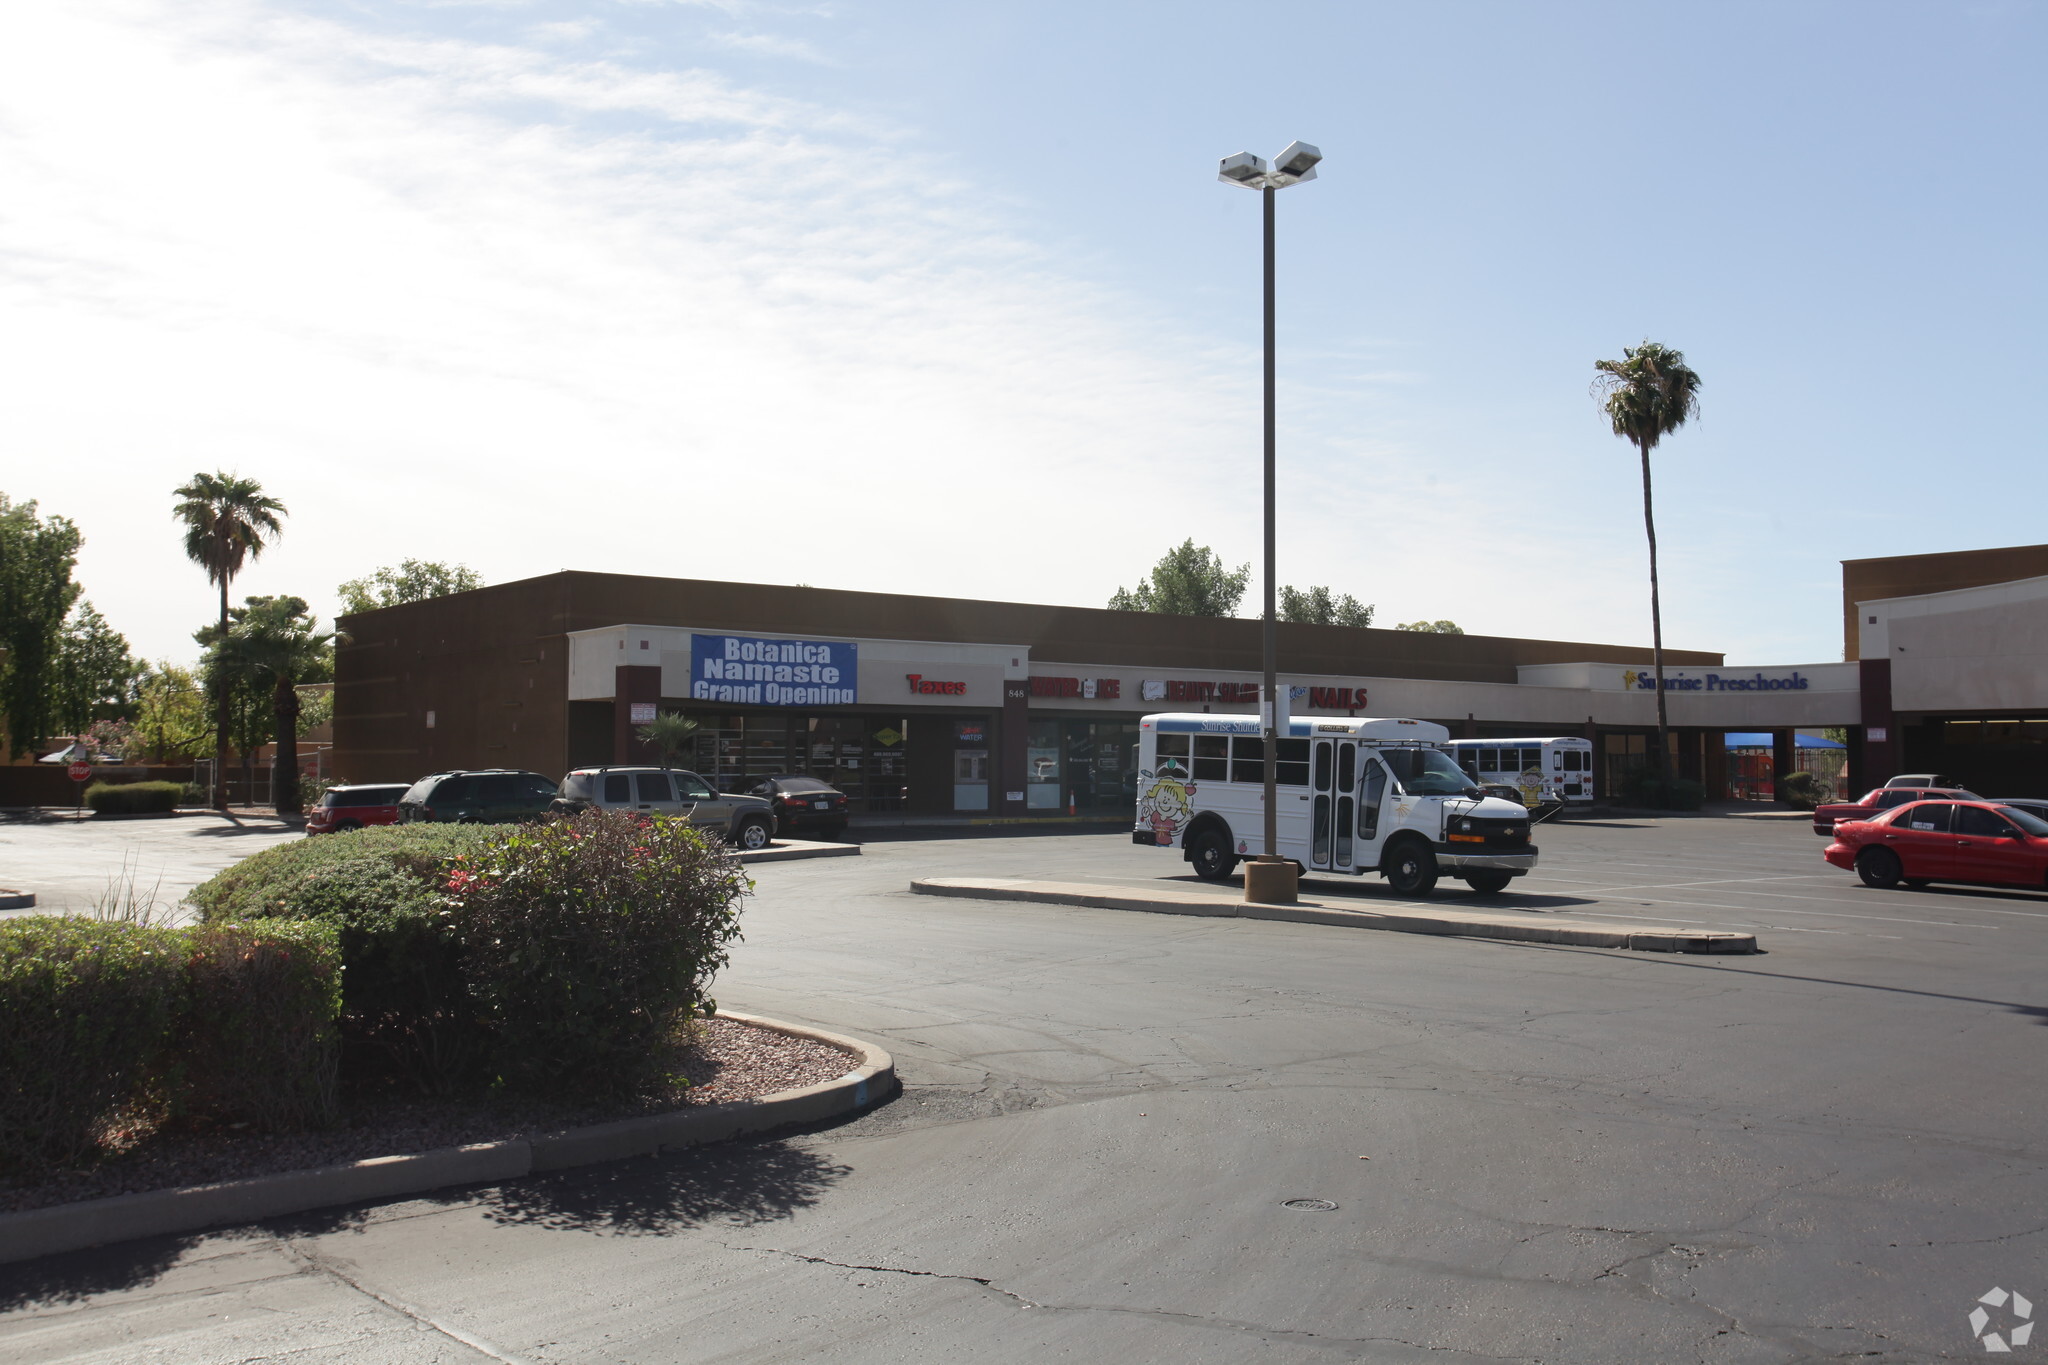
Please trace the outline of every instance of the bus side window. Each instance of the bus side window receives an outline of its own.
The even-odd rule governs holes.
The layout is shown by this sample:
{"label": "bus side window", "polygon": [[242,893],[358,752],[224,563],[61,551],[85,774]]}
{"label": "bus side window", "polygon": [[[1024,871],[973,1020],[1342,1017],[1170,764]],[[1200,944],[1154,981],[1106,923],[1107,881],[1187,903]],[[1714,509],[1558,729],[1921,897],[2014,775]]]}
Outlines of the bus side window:
{"label": "bus side window", "polygon": [[1309,781],[1309,741],[1305,739],[1279,739],[1276,745],[1276,785],[1306,787]]}
{"label": "bus side window", "polygon": [[1358,833],[1360,841],[1370,841],[1376,838],[1378,816],[1387,781],[1386,769],[1378,762],[1369,758],[1366,764],[1366,775],[1361,787],[1358,823]]}
{"label": "bus side window", "polygon": [[1194,735],[1192,775],[1196,781],[1229,781],[1228,756],[1229,737],[1225,735]]}
{"label": "bus side window", "polygon": [[1264,780],[1264,741],[1262,737],[1238,736],[1232,739],[1231,757],[1232,781],[1237,783],[1262,784]]}
{"label": "bus side window", "polygon": [[1159,758],[1177,757],[1185,761],[1189,753],[1189,736],[1184,733],[1159,733],[1156,738],[1156,752]]}
{"label": "bus side window", "polygon": [[1500,753],[1498,749],[1488,748],[1479,751],[1479,768],[1483,771],[1489,773],[1497,773],[1501,770],[1500,763]]}

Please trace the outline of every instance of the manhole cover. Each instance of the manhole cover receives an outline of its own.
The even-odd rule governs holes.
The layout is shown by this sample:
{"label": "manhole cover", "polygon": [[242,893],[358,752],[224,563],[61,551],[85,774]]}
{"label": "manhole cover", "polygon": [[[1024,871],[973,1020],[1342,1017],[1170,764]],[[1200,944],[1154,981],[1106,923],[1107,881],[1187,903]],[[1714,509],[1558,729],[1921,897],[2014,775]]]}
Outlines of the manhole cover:
{"label": "manhole cover", "polygon": [[1284,1201],[1282,1206],[1293,1210],[1323,1212],[1336,1210],[1338,1205],[1331,1201],[1321,1199],[1301,1198]]}

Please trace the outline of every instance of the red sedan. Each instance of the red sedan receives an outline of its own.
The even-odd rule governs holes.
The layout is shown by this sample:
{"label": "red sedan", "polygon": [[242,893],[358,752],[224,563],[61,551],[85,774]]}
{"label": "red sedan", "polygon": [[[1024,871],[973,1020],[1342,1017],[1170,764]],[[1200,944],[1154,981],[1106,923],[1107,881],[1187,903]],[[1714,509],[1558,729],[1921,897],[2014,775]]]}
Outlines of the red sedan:
{"label": "red sedan", "polygon": [[1971,792],[1958,788],[1921,788],[1887,787],[1873,790],[1856,802],[1837,802],[1819,805],[1813,812],[1813,832],[1820,837],[1831,837],[1837,822],[1850,820],[1869,820],[1883,812],[1914,801],[1941,798],[1964,801],[1979,801],[1984,799]]}
{"label": "red sedan", "polygon": [[1886,889],[1902,884],[1915,889],[1936,881],[2048,889],[2048,822],[2023,810],[1988,802],[1933,800],[1901,806],[1866,820],[1844,820],[1823,854],[1830,864],[1855,871],[1866,885]]}

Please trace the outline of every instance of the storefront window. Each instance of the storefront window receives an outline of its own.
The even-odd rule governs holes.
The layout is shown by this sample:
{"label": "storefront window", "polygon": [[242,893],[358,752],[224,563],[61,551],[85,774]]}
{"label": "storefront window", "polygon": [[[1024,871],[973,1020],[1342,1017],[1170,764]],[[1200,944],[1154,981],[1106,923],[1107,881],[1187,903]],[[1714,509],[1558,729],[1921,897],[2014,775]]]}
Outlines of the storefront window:
{"label": "storefront window", "polygon": [[1133,722],[1064,721],[1065,781],[1070,805],[1077,813],[1095,815],[1131,815],[1136,807],[1136,756],[1139,740],[1138,726]]}
{"label": "storefront window", "polygon": [[1063,809],[1066,804],[1064,790],[1060,722],[1048,719],[1030,720],[1026,765],[1027,810],[1052,811]]}
{"label": "storefront window", "polygon": [[802,773],[826,782],[846,794],[853,812],[891,812],[905,809],[905,751],[909,724],[901,717],[847,716],[793,715],[700,715],[693,762],[693,768],[723,790],[744,790],[767,776]]}

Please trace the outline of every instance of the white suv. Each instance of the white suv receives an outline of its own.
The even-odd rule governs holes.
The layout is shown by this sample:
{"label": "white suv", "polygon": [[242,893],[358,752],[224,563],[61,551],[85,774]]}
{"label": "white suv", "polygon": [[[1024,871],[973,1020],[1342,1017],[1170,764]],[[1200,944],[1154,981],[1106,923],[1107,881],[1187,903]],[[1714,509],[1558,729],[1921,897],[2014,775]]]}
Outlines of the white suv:
{"label": "white suv", "polygon": [[758,850],[770,844],[777,820],[770,801],[740,794],[722,794],[698,774],[686,770],[651,767],[600,766],[573,770],[564,776],[553,810],[569,815],[592,807],[685,816],[692,825],[716,831],[730,844],[744,850]]}

